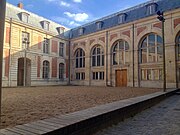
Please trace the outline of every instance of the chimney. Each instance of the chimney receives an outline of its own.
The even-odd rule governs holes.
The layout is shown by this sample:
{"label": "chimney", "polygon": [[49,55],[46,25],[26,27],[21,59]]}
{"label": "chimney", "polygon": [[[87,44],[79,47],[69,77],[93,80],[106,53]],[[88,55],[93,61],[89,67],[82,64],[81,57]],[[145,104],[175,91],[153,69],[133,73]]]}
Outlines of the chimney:
{"label": "chimney", "polygon": [[23,3],[21,1],[20,4],[19,2],[17,6],[22,9],[23,9]]}

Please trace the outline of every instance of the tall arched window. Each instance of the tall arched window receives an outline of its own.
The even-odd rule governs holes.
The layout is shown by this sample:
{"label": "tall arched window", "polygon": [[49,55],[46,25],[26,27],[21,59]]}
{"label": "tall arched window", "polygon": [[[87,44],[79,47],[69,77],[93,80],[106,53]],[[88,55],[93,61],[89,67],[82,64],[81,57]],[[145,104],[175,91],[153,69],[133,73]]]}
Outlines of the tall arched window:
{"label": "tall arched window", "polygon": [[142,39],[142,41],[140,45],[140,50],[139,48],[140,54],[139,59],[141,71],[141,80],[146,81],[152,80],[150,81],[162,80],[163,76],[162,75],[162,63],[160,63],[160,65],[155,64],[151,66],[152,65],[148,64],[146,67],[145,64],[149,63],[155,63],[162,62],[163,60],[163,53],[162,38],[156,34],[152,33],[151,33],[147,35]]}
{"label": "tall arched window", "polygon": [[104,66],[104,52],[103,48],[99,45],[95,46],[92,50],[91,55],[92,65],[93,67],[98,66]]}
{"label": "tall arched window", "polygon": [[79,48],[80,49],[77,49],[75,54],[76,60],[76,68],[84,68],[85,66],[85,51],[84,53],[83,49]]}
{"label": "tall arched window", "polygon": [[126,41],[122,40],[118,40],[118,41],[114,43],[112,51],[112,60],[113,58],[112,62],[113,60],[112,64],[115,65],[125,64],[125,63],[130,61],[128,61],[129,59],[129,51],[128,53],[129,49],[129,45]]}
{"label": "tall arched window", "polygon": [[143,38],[140,48],[140,63],[146,63],[157,62],[161,62],[163,59],[162,54],[163,56],[162,42],[162,38],[156,34],[152,33],[148,35]]}
{"label": "tall arched window", "polygon": [[50,71],[49,67],[49,63],[46,59],[44,62],[43,60],[43,77],[44,79],[48,79],[49,77],[49,69]]}
{"label": "tall arched window", "polygon": [[179,62],[180,58],[180,32],[179,32],[177,37],[176,38],[176,43],[177,55],[177,59]]}
{"label": "tall arched window", "polygon": [[61,63],[59,65],[59,79],[62,80],[64,79],[64,65],[65,64]]}

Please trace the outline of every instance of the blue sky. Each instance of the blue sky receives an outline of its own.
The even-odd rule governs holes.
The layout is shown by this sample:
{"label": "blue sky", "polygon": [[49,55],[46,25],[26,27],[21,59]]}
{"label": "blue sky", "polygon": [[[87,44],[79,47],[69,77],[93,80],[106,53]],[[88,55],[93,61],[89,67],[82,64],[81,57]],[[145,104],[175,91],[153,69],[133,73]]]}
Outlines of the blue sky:
{"label": "blue sky", "polygon": [[111,14],[122,10],[128,8],[145,2],[150,0],[7,0],[7,2],[16,5],[21,1],[24,5],[24,9],[49,19],[65,26],[69,28],[73,28],[97,19]]}

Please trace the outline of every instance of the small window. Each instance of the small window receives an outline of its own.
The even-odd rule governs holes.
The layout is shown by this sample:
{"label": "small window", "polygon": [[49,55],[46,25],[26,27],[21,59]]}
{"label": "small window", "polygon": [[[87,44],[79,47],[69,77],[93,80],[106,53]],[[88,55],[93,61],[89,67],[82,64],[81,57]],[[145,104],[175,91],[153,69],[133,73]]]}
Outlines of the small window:
{"label": "small window", "polygon": [[25,32],[22,32],[22,49],[26,49],[24,48],[28,49],[29,47],[29,42],[30,44],[29,39],[29,33]]}
{"label": "small window", "polygon": [[21,15],[21,21],[26,22],[24,23],[28,23],[29,19],[29,14],[25,12],[21,12],[20,17]]}
{"label": "small window", "polygon": [[85,73],[83,72],[79,73],[76,73],[76,80],[85,80]]}
{"label": "small window", "polygon": [[80,28],[79,29],[78,35],[79,33],[79,35],[83,35],[84,33],[84,28],[82,27]]}
{"label": "small window", "polygon": [[128,16],[124,13],[120,14],[118,16],[118,24],[121,24],[125,22],[126,20],[126,16]]}
{"label": "small window", "polygon": [[60,42],[59,43],[59,56],[62,56],[63,58],[64,54],[64,43]]}
{"label": "small window", "polygon": [[46,21],[42,21],[41,24],[42,24],[42,28],[46,30],[49,30],[49,26],[50,22]]}
{"label": "small window", "polygon": [[43,47],[43,53],[44,53],[48,54],[49,52],[50,40],[46,38],[44,38]]}
{"label": "small window", "polygon": [[97,30],[101,30],[103,26],[103,22],[102,21],[98,21],[97,23],[96,21],[96,28]]}
{"label": "small window", "polygon": [[59,34],[63,34],[65,30],[65,28],[63,27],[57,27],[57,30]]}
{"label": "small window", "polygon": [[147,15],[151,15],[155,13],[156,13],[157,8],[157,4],[156,3],[152,3],[148,5],[147,6]]}
{"label": "small window", "polygon": [[104,72],[93,72],[92,75],[92,79],[95,80],[104,80]]}

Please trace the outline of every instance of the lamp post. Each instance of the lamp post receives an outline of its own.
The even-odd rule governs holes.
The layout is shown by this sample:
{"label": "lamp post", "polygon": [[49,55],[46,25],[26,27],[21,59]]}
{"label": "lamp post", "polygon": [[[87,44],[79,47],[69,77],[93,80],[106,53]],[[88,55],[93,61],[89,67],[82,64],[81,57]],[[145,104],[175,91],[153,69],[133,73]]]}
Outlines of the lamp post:
{"label": "lamp post", "polygon": [[165,57],[165,46],[164,31],[164,24],[165,20],[164,17],[163,12],[159,11],[157,13],[158,17],[157,18],[160,22],[161,20],[162,28],[162,36],[163,50],[163,90],[165,93],[166,89],[166,72]]}
{"label": "lamp post", "polygon": [[5,20],[6,3],[6,0],[0,0],[0,127],[1,125],[1,113],[2,109],[1,111],[2,103],[2,67],[3,53],[4,36],[4,32]]}

